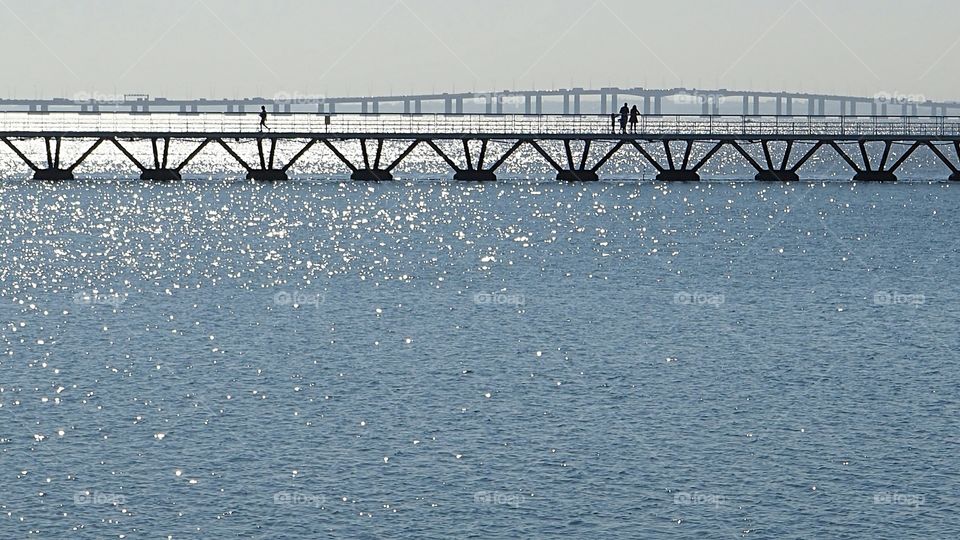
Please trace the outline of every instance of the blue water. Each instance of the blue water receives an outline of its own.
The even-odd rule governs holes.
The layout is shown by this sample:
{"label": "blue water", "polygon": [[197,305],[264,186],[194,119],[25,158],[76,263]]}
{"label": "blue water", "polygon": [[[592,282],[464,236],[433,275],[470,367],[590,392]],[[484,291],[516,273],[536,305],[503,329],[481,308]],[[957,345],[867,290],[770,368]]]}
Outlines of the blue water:
{"label": "blue water", "polygon": [[752,182],[667,185],[630,181],[581,185],[520,181],[475,185],[428,181],[364,184],[301,180],[275,185],[215,180],[164,185],[109,181],[44,184],[9,179],[0,185],[0,322],[0,537],[5,538],[843,538],[955,538],[960,535],[958,383],[958,186],[942,183],[871,185],[831,182],[767,185]]}

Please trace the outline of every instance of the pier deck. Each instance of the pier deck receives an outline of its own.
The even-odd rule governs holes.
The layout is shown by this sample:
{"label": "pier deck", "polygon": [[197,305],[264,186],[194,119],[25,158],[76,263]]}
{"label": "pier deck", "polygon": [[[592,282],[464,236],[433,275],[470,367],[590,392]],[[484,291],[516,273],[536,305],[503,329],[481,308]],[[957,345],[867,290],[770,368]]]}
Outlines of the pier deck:
{"label": "pier deck", "polygon": [[[34,115],[26,113],[0,113],[0,141],[42,180],[66,180],[101,144],[113,144],[150,180],[177,180],[183,168],[212,143],[221,147],[246,170],[252,180],[286,180],[290,168],[313,147],[326,148],[349,169],[355,180],[389,180],[397,167],[420,145],[430,148],[449,165],[456,180],[481,181],[496,180],[496,171],[522,146],[532,147],[557,173],[557,179],[575,181],[599,180],[599,170],[619,151],[627,152],[656,169],[659,181],[699,181],[699,170],[724,147],[730,148],[756,170],[756,180],[799,181],[801,168],[821,149],[830,147],[853,172],[853,180],[896,181],[896,172],[918,149],[927,148],[950,170],[949,180],[960,180],[960,117],[936,116],[729,116],[645,115],[625,135],[608,115],[581,115],[315,114],[298,113],[270,115],[268,122],[271,130],[260,134],[256,115],[207,114],[53,113]],[[88,149],[70,165],[61,164],[61,146],[64,141],[88,141]],[[283,165],[276,161],[276,146],[279,141],[297,142],[301,149]],[[170,146],[176,142],[194,146],[188,157],[175,165],[169,162]],[[235,147],[238,141],[255,141],[258,152],[252,163],[240,156]],[[43,141],[46,155],[31,159],[22,148],[24,141]],[[128,148],[130,141],[149,141],[153,155],[139,158]],[[350,160],[337,144],[358,142],[363,160]],[[384,143],[401,143],[404,150],[390,163],[384,157]],[[439,146],[452,141],[462,142],[461,156]],[[492,145],[508,148],[493,160]],[[881,156],[870,156],[874,146]],[[759,145],[761,152],[749,151]]]}

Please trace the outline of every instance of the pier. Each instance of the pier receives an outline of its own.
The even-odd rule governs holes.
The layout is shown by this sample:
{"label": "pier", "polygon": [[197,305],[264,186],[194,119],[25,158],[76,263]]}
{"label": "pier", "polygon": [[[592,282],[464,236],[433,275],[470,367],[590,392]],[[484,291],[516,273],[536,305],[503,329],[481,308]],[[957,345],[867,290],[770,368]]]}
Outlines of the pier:
{"label": "pier", "polygon": [[[499,168],[522,148],[528,147],[556,172],[557,180],[578,182],[601,180],[603,166],[617,154],[653,167],[658,181],[699,181],[701,169],[726,147],[756,171],[757,181],[801,181],[804,165],[823,150],[850,168],[852,181],[896,181],[898,171],[919,149],[929,149],[949,172],[945,180],[960,181],[960,116],[740,115],[642,115],[634,133],[623,134],[611,125],[610,114],[372,114],[282,113],[270,115],[271,132],[259,133],[256,115],[149,113],[48,113],[40,115],[25,113],[0,113],[0,145],[9,149],[38,180],[54,181],[74,179],[74,172],[98,147],[113,146],[139,170],[142,180],[175,181],[183,178],[183,169],[209,147],[220,147],[245,170],[249,180],[280,181],[289,178],[289,170],[310,151],[329,152],[348,170],[351,179],[361,181],[387,181],[415,149],[428,148],[449,166],[452,178],[459,181],[496,181]],[[78,158],[66,163],[62,150],[64,142],[81,143],[84,149]],[[173,145],[190,148],[185,158],[175,162],[170,159]],[[279,144],[297,146],[291,157],[281,160],[277,148]],[[240,146],[253,144],[256,148],[253,157],[241,155]],[[131,144],[148,144],[149,152],[135,152]],[[388,158],[387,145],[400,148],[398,155]]]}

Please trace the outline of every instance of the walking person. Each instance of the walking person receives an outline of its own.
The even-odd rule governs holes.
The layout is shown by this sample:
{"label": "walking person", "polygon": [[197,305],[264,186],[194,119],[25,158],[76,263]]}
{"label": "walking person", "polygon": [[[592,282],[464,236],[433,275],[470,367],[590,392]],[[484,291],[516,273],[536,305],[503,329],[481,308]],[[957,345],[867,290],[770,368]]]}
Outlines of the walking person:
{"label": "walking person", "polygon": [[636,135],[637,129],[639,118],[640,112],[635,104],[630,111],[630,116],[629,120],[631,128],[631,132]]}
{"label": "walking person", "polygon": [[259,130],[261,133],[265,129],[270,132],[270,128],[266,124],[268,114],[267,113],[265,106],[261,106],[261,111],[259,114],[260,119]]}
{"label": "walking person", "polygon": [[616,134],[616,130],[617,118],[618,117],[617,113],[611,113],[610,117],[611,119],[611,132],[612,134]]}
{"label": "walking person", "polygon": [[622,134],[627,134],[627,126],[630,110],[628,104],[625,102],[623,106],[620,110],[620,125]]}

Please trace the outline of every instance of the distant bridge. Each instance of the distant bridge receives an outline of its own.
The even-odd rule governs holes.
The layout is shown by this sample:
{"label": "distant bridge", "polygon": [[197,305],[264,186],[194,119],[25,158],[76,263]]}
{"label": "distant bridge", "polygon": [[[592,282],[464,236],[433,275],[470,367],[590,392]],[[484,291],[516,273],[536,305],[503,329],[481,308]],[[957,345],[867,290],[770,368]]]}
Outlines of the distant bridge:
{"label": "distant bridge", "polygon": [[872,97],[862,97],[815,93],[754,91],[721,89],[715,90],[679,88],[661,89],[607,87],[598,89],[574,88],[570,89],[426,94],[394,96],[338,97],[281,93],[271,98],[181,100],[160,98],[137,94],[114,96],[91,94],[78,95],[71,99],[64,98],[44,100],[16,99],[0,99],[0,112],[26,112],[42,114],[52,112],[77,112],[81,113],[120,112],[138,113],[165,112],[184,114],[215,113],[240,114],[256,112],[262,106],[275,113],[307,112],[324,113],[350,112],[375,114],[386,113],[502,114],[507,113],[538,114],[608,114],[618,111],[624,102],[636,103],[645,115],[698,113],[704,115],[798,115],[948,116],[960,114],[960,101],[930,101],[923,96],[898,93],[880,93]]}

